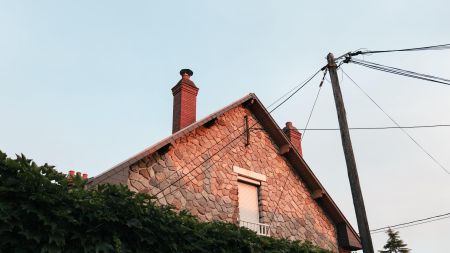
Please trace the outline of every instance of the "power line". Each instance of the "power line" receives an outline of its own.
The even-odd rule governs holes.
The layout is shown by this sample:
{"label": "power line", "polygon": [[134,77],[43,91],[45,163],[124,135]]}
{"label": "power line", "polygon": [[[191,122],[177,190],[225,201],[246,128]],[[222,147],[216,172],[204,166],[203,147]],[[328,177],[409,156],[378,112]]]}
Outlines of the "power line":
{"label": "power line", "polygon": [[287,92],[285,93],[277,99],[267,106],[267,108],[269,108],[276,104],[278,102],[285,97],[295,90],[299,87],[304,84],[303,82],[295,86]]}
{"label": "power line", "polygon": [[443,81],[444,83],[450,81],[449,79],[439,77],[431,75],[426,74],[422,74],[420,73],[393,67],[380,64],[359,59],[352,59],[348,60],[353,63],[359,64],[363,64],[369,67],[371,67],[396,74],[415,77],[422,77],[427,80],[435,81],[436,80]]}
{"label": "power line", "polygon": [[311,110],[306,124],[304,129],[303,132],[301,139],[302,140],[303,140],[307,130],[308,130],[308,126],[310,121],[316,105],[322,86],[321,88],[320,86],[315,99]]}
{"label": "power line", "polygon": [[303,140],[307,130],[309,124],[313,113],[318,99],[319,97],[320,92],[322,88],[323,83],[327,72],[327,68],[324,72],[323,78],[322,79],[319,85],[319,89],[316,96],[311,110],[306,124],[304,129],[303,134],[301,137],[301,140]]}
{"label": "power line", "polygon": [[441,217],[450,215],[450,213],[444,213],[446,214],[442,214],[425,218],[415,220],[398,224],[375,229],[371,230],[371,232],[375,232],[381,230],[383,230],[391,228],[395,228],[395,227],[407,225],[419,222],[426,221],[432,219],[439,218]]}
{"label": "power line", "polygon": [[[269,218],[269,224],[271,224],[274,219],[275,216],[279,206],[280,201],[281,203],[282,196],[284,196],[284,194],[283,194],[288,181],[287,179],[283,181],[285,182],[284,183],[282,187],[280,192],[280,196],[279,196],[274,210],[272,216],[270,220]],[[289,174],[287,174],[286,176],[287,178]],[[269,229],[270,230],[272,226],[270,226]]]}
{"label": "power line", "polygon": [[359,51],[348,53],[348,55],[352,56],[370,54],[384,53],[401,52],[421,51],[430,50],[445,50],[450,49],[450,44],[441,44],[443,45],[439,45],[420,47],[402,49],[382,50],[373,50]]}
{"label": "power line", "polygon": [[[185,177],[190,174],[209,160],[232,143],[240,137],[246,132],[244,131],[230,141],[228,142],[212,155],[209,155],[207,159],[205,159],[200,163],[192,169],[188,171],[188,172],[177,179],[156,193],[155,196],[163,192],[163,196],[159,198],[158,199],[158,200],[162,198],[167,196],[164,193],[164,191],[178,182]],[[220,140],[205,151],[204,151],[201,155],[208,153],[211,148],[217,145],[228,137],[233,134],[243,126],[246,124],[242,124],[228,135]],[[194,160],[200,156],[199,154],[196,158],[190,160],[188,164],[193,163]],[[258,123],[256,123],[249,127],[249,129],[257,124]],[[169,176],[169,178],[173,175],[178,173],[176,173],[176,172]],[[170,194],[174,191],[171,191],[167,194]],[[159,183],[157,189],[161,184],[162,183]],[[188,181],[189,182],[193,180]],[[215,164],[214,162],[213,165]]]}
{"label": "power line", "polygon": [[[450,124],[440,124],[436,125],[426,125],[406,126],[394,126],[374,127],[350,127],[349,130],[379,130],[400,129],[414,129],[427,128],[446,127],[450,127]],[[297,128],[297,130],[319,131],[338,131],[341,129],[337,128]]]}
{"label": "power line", "polygon": [[345,61],[369,68],[389,73],[418,79],[433,82],[442,84],[446,85],[450,85],[450,80],[448,79],[443,78],[426,74],[423,74],[398,68],[383,65],[376,63],[371,62],[358,59],[349,58]]}
{"label": "power line", "polygon": [[[196,166],[185,174],[177,179],[173,182],[159,190],[155,195],[155,196],[161,193],[164,195],[157,200],[167,196],[164,193],[164,191],[194,171],[199,167],[216,155],[245,133],[245,131],[244,131],[241,133],[235,138],[226,144],[211,156],[211,155],[206,159],[198,165]],[[290,95],[274,108],[268,113],[270,114],[277,109],[287,101],[291,98],[315,77],[321,70],[320,68],[318,71],[314,73],[311,77],[306,80]],[[244,124],[232,131],[229,135],[225,137],[215,144],[213,146],[217,145],[226,138],[238,130],[239,130]],[[192,163],[193,161],[202,155],[209,151],[206,151],[201,154],[195,158],[191,160],[188,164]],[[254,124],[249,127],[249,129],[252,129],[253,125],[254,126],[259,122],[255,122]],[[169,176],[169,178],[173,175],[179,173],[175,172]],[[161,184],[160,182],[157,187],[158,189]],[[174,191],[171,191],[167,194],[170,194]],[[216,163],[213,163],[210,167],[214,165]],[[209,150],[212,148],[210,146]],[[192,179],[188,181],[189,183]]]}
{"label": "power line", "polygon": [[[195,160],[196,159],[208,153],[210,149],[208,149],[198,155],[194,158],[189,161],[186,165],[186,166],[194,162]],[[221,142],[228,138],[229,136],[229,135],[224,137],[211,146],[211,148],[217,145]],[[175,172],[171,174],[166,178],[169,179],[174,175],[177,174],[178,176],[178,170],[175,170]],[[155,186],[155,188],[159,188],[163,182],[160,182],[159,184]],[[155,196],[162,192],[163,191],[159,191]],[[232,132],[233,134],[237,129]],[[194,168],[195,170],[198,166],[195,168]],[[240,127],[243,126],[242,124]],[[166,188],[162,189],[165,190]],[[171,186],[170,184],[169,187]]]}
{"label": "power line", "polygon": [[[446,127],[450,127],[450,124],[438,124],[434,125],[424,125],[404,126],[389,126],[369,127],[350,127],[349,130],[381,130],[402,129],[412,129],[431,128]],[[312,131],[338,131],[341,129],[337,128],[294,128],[297,130],[301,131],[305,130]],[[252,128],[252,130],[263,130],[265,129],[259,128]]]}
{"label": "power line", "polygon": [[[324,71],[324,74],[319,85],[319,89],[314,101],[313,105],[306,124],[305,129],[301,138],[302,141],[304,137],[309,123],[311,118],[316,104],[322,87],[324,81],[328,70],[326,68]],[[269,223],[271,223],[275,216],[279,206],[280,201],[281,203],[281,198],[283,195],[284,190],[288,180],[283,180],[285,181],[281,189],[280,195],[275,206],[271,219],[269,219]]]}
{"label": "power line", "polygon": [[302,83],[299,88],[298,88],[290,95],[286,98],[274,108],[273,109],[269,111],[269,115],[270,114],[287,101],[299,91],[315,77],[322,69],[320,69],[316,72],[309,78]]}
{"label": "power line", "polygon": [[408,133],[405,129],[401,128],[400,124],[391,117],[370,95],[360,86],[343,70],[342,70],[346,77],[348,77],[352,82],[354,84],[381,110],[392,122],[416,144],[423,152],[427,155],[444,171],[448,174],[450,174],[450,172],[433,156],[418,142]]}
{"label": "power line", "polygon": [[268,108],[272,107],[272,106],[285,97],[295,90],[299,88],[301,86],[308,82],[308,80],[313,78],[321,71],[322,71],[326,70],[326,66],[324,66],[309,78],[305,80],[301,83],[295,86],[287,92],[273,102],[268,106],[266,107]]}
{"label": "power line", "polygon": [[[229,146],[240,137],[243,135],[241,134],[238,135],[238,136],[233,139],[225,145],[212,155],[210,155],[208,159],[207,159],[203,162],[190,171],[179,178],[170,184],[166,187],[160,190],[155,196],[161,193],[163,193],[163,197],[162,195],[158,200],[169,195],[179,188],[172,191],[169,191],[169,193],[165,194],[164,193],[165,190],[171,186],[175,184],[188,175],[194,171],[202,165],[207,161],[208,161],[213,157],[216,155],[217,155],[223,150]],[[183,185],[188,183],[198,176],[199,175],[195,175],[195,176],[183,184]],[[207,167],[207,169],[211,168],[216,163],[212,163],[211,165]],[[226,153],[219,157],[219,159],[223,157]]]}
{"label": "power line", "polygon": [[[395,228],[397,229],[401,229],[405,228],[419,225],[429,223],[436,221],[437,221],[450,218],[450,216],[446,217],[444,217],[428,221],[417,223],[413,224],[400,227]],[[376,232],[374,233],[378,233],[380,232]]]}
{"label": "power line", "polygon": [[[208,158],[204,160],[192,169],[190,170],[185,174],[178,178],[173,182],[159,190],[155,195],[156,196],[161,193],[163,193],[163,197],[162,195],[158,200],[174,192],[175,191],[170,191],[169,193],[165,194],[164,195],[164,191],[178,182],[190,174],[205,163],[210,160],[231,144],[245,133],[245,131],[244,131],[230,141],[228,142],[212,155],[208,155]],[[243,124],[242,124],[228,135],[220,140],[205,151],[200,155],[203,155],[204,155],[210,151],[212,147],[216,146],[217,145],[233,134],[243,126],[245,125]],[[199,154],[196,158],[190,160],[188,164],[194,163],[192,162],[200,156]],[[169,178],[174,174],[178,174],[178,169],[177,171],[170,175]],[[160,188],[158,187],[161,186],[161,183],[160,182],[156,188]],[[192,179],[186,182],[185,183],[185,184],[191,181],[192,181]],[[256,125],[256,123],[249,127],[250,128],[255,125]],[[215,163],[211,164],[214,165]]]}
{"label": "power line", "polygon": [[439,220],[450,218],[450,213],[446,213],[444,214],[438,215],[430,217],[419,219],[394,225],[390,226],[386,226],[384,227],[371,230],[371,233],[378,233],[383,232],[388,229],[390,228],[395,229],[399,229],[418,225],[436,221]]}

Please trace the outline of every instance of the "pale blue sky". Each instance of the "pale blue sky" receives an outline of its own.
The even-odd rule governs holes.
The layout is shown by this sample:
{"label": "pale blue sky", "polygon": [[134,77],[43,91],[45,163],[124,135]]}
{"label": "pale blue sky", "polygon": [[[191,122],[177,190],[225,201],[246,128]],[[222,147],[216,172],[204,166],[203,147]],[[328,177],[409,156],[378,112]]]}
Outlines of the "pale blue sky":
{"label": "pale blue sky", "polygon": [[[0,0],[0,106],[2,113],[0,128],[0,149],[8,154],[23,153],[40,163],[47,162],[54,164],[63,172],[73,169],[96,175],[165,137],[171,133],[172,99],[170,89],[179,79],[178,70],[190,67],[194,72],[193,80],[200,89],[198,100],[198,119],[253,91],[267,105],[325,64],[325,55],[331,51],[337,55],[358,48],[381,49],[401,48],[450,43],[449,1],[225,1],[8,1]],[[450,212],[450,176],[445,174],[404,135],[399,131],[351,132],[371,229],[434,215]],[[352,65],[343,65],[344,69],[402,125],[427,124],[450,124],[450,87],[377,72]],[[352,223],[356,226],[339,134],[335,132],[311,132],[307,133],[303,145],[305,159]],[[366,56],[366,60],[450,78],[450,51],[390,54]],[[442,252],[449,247],[450,219],[401,230],[401,236],[415,252]],[[342,85],[350,126],[384,126],[393,124],[345,78]],[[298,127],[304,126],[320,81],[316,79],[308,86],[273,114],[280,125],[290,119]],[[408,130],[427,149],[450,169],[450,128]],[[337,127],[337,122],[330,84],[324,84],[310,127]],[[380,249],[386,238],[384,234],[375,234],[373,238],[376,249]]]}

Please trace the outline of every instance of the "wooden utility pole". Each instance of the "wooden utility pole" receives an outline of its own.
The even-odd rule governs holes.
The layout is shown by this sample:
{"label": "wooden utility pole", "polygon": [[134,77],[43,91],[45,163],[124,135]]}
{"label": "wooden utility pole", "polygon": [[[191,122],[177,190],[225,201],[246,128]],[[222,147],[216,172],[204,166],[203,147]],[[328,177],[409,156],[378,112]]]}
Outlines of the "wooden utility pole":
{"label": "wooden utility pole", "polygon": [[335,102],[339,124],[343,149],[344,151],[348,174],[353,200],[358,226],[360,236],[364,253],[374,253],[374,251],[364,203],[359,181],[358,174],[348,127],[345,109],[336,69],[337,69],[336,63],[333,54],[329,53],[327,57],[328,63],[327,67],[328,69],[332,85]]}

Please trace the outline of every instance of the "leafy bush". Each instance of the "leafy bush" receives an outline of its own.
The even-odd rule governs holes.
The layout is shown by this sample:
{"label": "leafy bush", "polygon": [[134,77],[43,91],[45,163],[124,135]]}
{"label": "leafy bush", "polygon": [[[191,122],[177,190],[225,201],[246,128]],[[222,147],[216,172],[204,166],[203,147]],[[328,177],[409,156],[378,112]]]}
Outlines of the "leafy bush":
{"label": "leafy bush", "polygon": [[158,206],[154,204],[154,198],[145,194],[136,194],[130,191],[124,186],[102,185],[95,189],[85,189],[83,180],[77,177],[69,182],[65,175],[56,171],[53,166],[45,165],[39,166],[22,155],[12,159],[0,151],[0,252],[173,252],[281,252],[314,253],[330,252],[318,248],[307,242],[291,241],[259,236],[247,229],[223,222],[202,223],[187,212],[177,213],[167,206]]}

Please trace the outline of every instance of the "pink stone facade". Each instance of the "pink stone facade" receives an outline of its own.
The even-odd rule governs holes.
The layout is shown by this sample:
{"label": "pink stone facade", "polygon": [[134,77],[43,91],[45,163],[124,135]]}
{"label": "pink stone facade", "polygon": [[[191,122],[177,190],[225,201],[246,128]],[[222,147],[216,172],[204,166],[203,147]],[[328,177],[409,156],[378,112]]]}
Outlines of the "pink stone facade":
{"label": "pink stone facade", "polygon": [[256,121],[251,112],[241,105],[223,114],[211,125],[199,127],[175,141],[167,150],[153,153],[130,166],[127,184],[132,191],[149,193],[157,196],[159,204],[172,204],[177,210],[187,210],[205,221],[220,220],[235,223],[239,222],[238,176],[233,170],[233,165],[262,174],[266,176],[267,181],[261,183],[258,192],[260,216],[260,222],[270,224],[272,236],[289,239],[308,240],[321,247],[337,252],[338,248],[336,228],[331,220],[313,198],[305,185],[284,157],[278,154],[278,148],[264,130],[254,130],[250,131],[249,145],[246,145],[246,137],[242,134],[245,128],[244,116],[248,116],[249,125],[257,129],[263,128]]}

